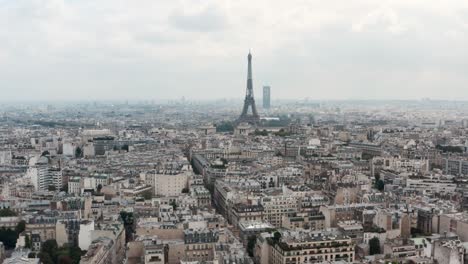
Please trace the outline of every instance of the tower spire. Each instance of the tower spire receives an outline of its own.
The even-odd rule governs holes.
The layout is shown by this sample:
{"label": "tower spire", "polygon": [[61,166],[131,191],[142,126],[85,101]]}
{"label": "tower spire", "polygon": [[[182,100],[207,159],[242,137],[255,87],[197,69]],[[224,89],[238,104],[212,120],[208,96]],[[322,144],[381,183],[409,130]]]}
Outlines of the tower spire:
{"label": "tower spire", "polygon": [[[258,123],[259,119],[259,115],[258,115],[255,103],[253,92],[252,68],[252,56],[250,51],[249,49],[249,53],[247,57],[248,59],[248,71],[247,75],[246,96],[244,101],[244,105],[243,110],[239,119],[239,122]],[[252,114],[248,113],[248,111],[250,106]]]}

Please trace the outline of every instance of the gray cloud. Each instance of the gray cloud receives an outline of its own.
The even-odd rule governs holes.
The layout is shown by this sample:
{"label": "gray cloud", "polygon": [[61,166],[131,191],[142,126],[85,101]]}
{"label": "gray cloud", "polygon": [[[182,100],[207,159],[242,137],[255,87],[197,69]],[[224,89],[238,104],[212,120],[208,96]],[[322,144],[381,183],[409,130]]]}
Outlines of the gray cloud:
{"label": "gray cloud", "polygon": [[169,17],[169,21],[175,28],[186,31],[205,32],[220,31],[225,29],[228,25],[227,19],[225,14],[219,9],[212,7],[207,7],[202,10],[194,13],[181,10],[178,10]]}
{"label": "gray cloud", "polygon": [[253,52],[255,94],[259,97],[262,84],[271,84],[273,98],[361,98],[366,99],[431,97],[449,99],[468,99],[467,83],[468,55],[465,50],[468,45],[468,21],[465,15],[468,9],[468,2],[460,0],[435,1],[419,0],[397,0],[385,5],[372,0],[340,1],[299,0],[281,1],[262,0],[202,1],[104,0],[100,1],[30,0],[0,1],[0,100],[29,100],[157,98],[177,98],[212,99],[222,97],[242,97],[245,90],[246,54],[251,47]]}

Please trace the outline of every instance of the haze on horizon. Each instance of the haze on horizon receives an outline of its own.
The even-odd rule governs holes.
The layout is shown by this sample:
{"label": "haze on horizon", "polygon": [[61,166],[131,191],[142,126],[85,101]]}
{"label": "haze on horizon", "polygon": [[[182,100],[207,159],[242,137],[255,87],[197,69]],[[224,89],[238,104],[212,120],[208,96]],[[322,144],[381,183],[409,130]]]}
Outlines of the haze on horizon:
{"label": "haze on horizon", "polygon": [[344,1],[293,0],[287,1],[212,0],[160,1],[144,0],[134,1],[112,0],[0,0],[0,101],[35,100],[72,100],[175,99],[183,97],[192,99],[242,98],[245,94],[248,50],[252,49],[254,89],[257,100],[261,97],[261,87],[269,84],[272,88],[272,99],[308,98],[313,99],[417,99],[424,98],[458,100],[468,100],[468,51],[468,2],[461,0],[402,0],[384,1],[366,0]]}

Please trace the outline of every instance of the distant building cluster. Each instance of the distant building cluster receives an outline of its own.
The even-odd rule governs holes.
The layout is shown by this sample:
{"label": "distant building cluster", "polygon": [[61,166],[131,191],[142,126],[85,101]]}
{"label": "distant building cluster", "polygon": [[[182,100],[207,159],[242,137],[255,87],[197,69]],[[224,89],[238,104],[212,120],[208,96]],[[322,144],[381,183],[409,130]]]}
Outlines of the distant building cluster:
{"label": "distant building cluster", "polygon": [[0,106],[0,260],[4,263],[72,263],[95,264],[131,263],[160,264],[235,264],[372,263],[463,264],[468,260],[468,109],[441,102],[416,102],[402,106],[397,102],[339,102],[317,103],[306,100],[270,105],[270,88],[264,87],[263,105],[270,117],[262,118],[256,108],[252,90],[251,55],[249,55],[247,96],[243,110],[251,108],[253,113],[240,112],[238,104],[231,105],[224,102],[152,104],[87,103],[49,106],[34,105]]}

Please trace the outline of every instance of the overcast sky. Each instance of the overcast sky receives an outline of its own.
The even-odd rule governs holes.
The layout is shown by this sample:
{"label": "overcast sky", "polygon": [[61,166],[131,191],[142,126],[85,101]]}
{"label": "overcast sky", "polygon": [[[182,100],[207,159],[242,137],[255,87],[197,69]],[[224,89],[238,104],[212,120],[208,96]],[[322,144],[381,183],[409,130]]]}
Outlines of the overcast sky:
{"label": "overcast sky", "polygon": [[261,98],[261,87],[266,84],[272,86],[272,98],[349,99],[419,99],[425,97],[436,99],[468,99],[468,0],[286,0],[206,0],[202,1],[192,0],[0,0],[0,100],[153,99],[175,99],[184,96],[188,99],[240,98],[245,95],[247,52],[252,49],[255,97]]}

